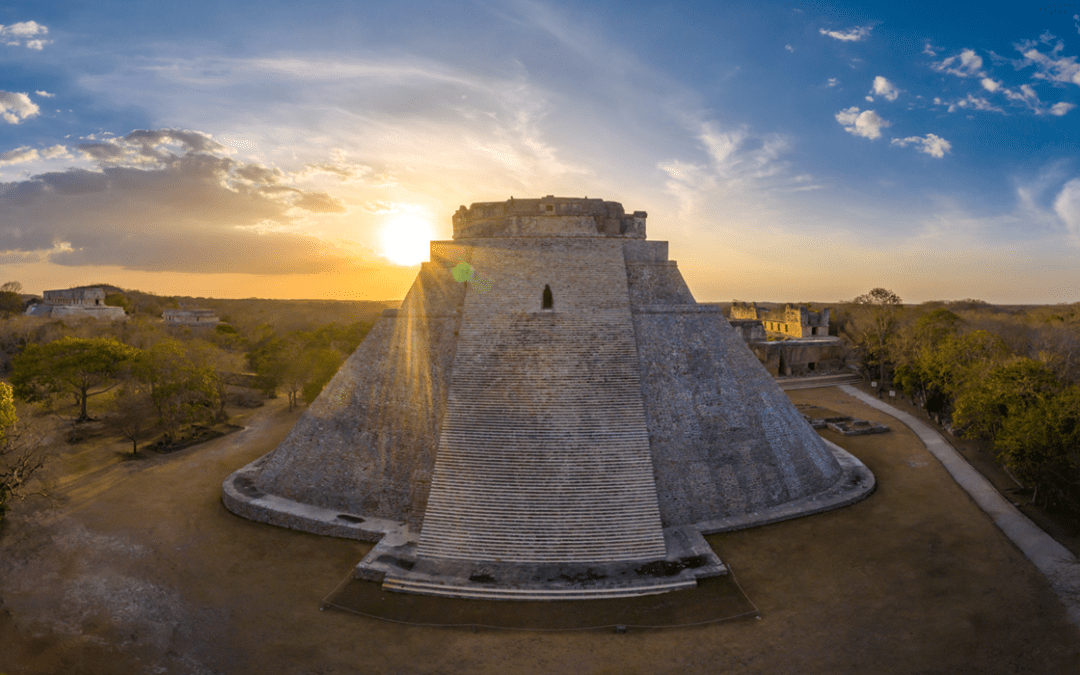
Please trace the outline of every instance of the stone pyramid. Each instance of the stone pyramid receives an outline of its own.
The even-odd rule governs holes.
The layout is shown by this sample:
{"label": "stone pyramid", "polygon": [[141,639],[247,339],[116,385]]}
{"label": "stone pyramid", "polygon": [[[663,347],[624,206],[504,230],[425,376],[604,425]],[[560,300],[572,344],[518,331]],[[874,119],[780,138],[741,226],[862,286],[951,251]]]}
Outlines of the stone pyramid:
{"label": "stone pyramid", "polygon": [[464,205],[454,216],[454,240],[431,242],[431,253],[399,310],[388,310],[277,449],[228,477],[222,500],[232,512],[256,520],[323,534],[379,541],[356,572],[392,590],[476,598],[541,599],[611,597],[662,592],[695,585],[697,579],[727,572],[701,534],[754,526],[844,506],[869,495],[874,477],[859,461],[812,430],[715,305],[696,304],[664,242],[645,240],[645,212],[626,213],[615,201],[550,197]]}

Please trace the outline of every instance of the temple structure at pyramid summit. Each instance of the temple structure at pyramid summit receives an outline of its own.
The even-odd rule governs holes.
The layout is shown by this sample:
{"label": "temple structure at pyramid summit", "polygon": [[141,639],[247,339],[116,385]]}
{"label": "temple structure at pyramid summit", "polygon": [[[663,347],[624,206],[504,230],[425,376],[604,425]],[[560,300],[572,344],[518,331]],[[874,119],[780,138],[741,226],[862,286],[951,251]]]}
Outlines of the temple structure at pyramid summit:
{"label": "temple structure at pyramid summit", "polygon": [[716,306],[696,303],[663,241],[646,240],[644,211],[627,214],[616,201],[550,197],[464,205],[454,216],[453,241],[431,241],[431,254],[399,309],[387,311],[278,448],[227,478],[222,499],[232,512],[258,521],[323,534],[378,542],[355,572],[389,590],[472,598],[573,599],[640,595],[693,587],[698,579],[728,572],[701,535],[769,523],[849,505],[872,492],[875,478],[856,458],[820,437],[807,423]]}

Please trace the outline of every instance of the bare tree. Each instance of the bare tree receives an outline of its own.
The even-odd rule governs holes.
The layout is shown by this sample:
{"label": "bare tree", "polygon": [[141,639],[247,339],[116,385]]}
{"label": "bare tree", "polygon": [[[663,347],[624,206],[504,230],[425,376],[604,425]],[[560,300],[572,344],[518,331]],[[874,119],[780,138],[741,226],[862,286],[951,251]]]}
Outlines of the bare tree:
{"label": "bare tree", "polygon": [[898,323],[902,306],[902,299],[892,291],[879,287],[855,298],[852,302],[861,308],[861,322],[868,331],[876,340],[876,355],[879,361],[880,373],[880,382],[885,383],[886,345]]}
{"label": "bare tree", "polygon": [[25,491],[28,483],[33,474],[44,466],[44,458],[38,451],[40,444],[38,435],[25,425],[20,423],[16,414],[11,386],[0,381],[0,520],[9,507],[9,502],[12,498],[21,499],[28,495]]}

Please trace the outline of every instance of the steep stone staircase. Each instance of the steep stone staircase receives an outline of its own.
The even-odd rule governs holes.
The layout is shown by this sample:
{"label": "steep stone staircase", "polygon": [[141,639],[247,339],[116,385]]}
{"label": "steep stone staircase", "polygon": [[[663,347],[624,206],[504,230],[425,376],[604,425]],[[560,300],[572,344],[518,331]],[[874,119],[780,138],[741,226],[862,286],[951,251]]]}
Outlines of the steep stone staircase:
{"label": "steep stone staircase", "polygon": [[[521,284],[523,256],[512,250],[483,251],[473,259],[478,268],[489,272],[496,286],[491,293],[467,293],[433,477],[417,554],[425,558],[465,559],[498,563],[591,563],[663,559],[665,554],[639,379],[636,346],[621,251],[608,246],[590,253],[590,266],[575,265],[574,256],[563,256],[567,270],[544,270],[563,282],[556,297],[556,311],[540,311],[540,289]],[[575,305],[601,307],[594,312],[572,311]]]}

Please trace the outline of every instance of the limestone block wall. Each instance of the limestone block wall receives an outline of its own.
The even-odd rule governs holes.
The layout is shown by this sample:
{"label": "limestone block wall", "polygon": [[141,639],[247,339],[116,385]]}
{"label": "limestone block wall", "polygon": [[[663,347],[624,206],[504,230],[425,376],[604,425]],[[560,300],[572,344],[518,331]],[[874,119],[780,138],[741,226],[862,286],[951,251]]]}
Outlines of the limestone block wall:
{"label": "limestone block wall", "polygon": [[44,315],[54,318],[83,319],[89,318],[112,321],[128,319],[125,311],[120,307],[102,305],[98,306],[85,305],[55,305],[50,307],[51,311]]}
{"label": "limestone block wall", "polygon": [[716,307],[690,306],[679,308],[646,308],[633,313],[644,397],[663,526],[683,525],[753,512],[821,491],[840,478],[841,467]]}
{"label": "limestone block wall", "polygon": [[399,311],[388,310],[283,441],[268,457],[255,486],[265,492],[320,507],[403,521],[418,528],[426,505],[441,419],[445,408],[464,292],[463,285],[454,281],[448,270],[426,263]]}
{"label": "limestone block wall", "polygon": [[766,337],[765,331],[761,320],[737,319],[731,319],[729,322],[734,329],[740,333],[745,342],[761,341],[765,341]]}
{"label": "limestone block wall", "polygon": [[733,301],[730,307],[729,314],[730,319],[735,320],[758,320],[762,318],[761,314],[755,303],[746,303],[737,301]]}
{"label": "limestone block wall", "polygon": [[629,283],[630,300],[633,307],[653,305],[673,305],[694,304],[694,298],[682,277],[674,261],[643,263],[626,261],[626,271]]}

